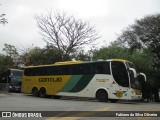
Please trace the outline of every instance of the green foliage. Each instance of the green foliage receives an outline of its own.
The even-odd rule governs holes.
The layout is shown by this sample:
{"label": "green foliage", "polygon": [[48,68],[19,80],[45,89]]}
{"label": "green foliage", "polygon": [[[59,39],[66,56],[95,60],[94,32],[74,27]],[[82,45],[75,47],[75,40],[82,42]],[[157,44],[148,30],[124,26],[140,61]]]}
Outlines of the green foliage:
{"label": "green foliage", "polygon": [[8,44],[5,43],[4,46],[3,50],[6,54],[8,56],[12,58],[17,57],[18,53],[16,47],[12,45]]}
{"label": "green foliage", "polygon": [[91,51],[88,51],[87,53],[83,50],[79,52],[76,52],[76,53],[72,55],[72,59],[80,60],[83,61],[87,61],[91,60]]}
{"label": "green foliage", "polygon": [[138,67],[139,71],[141,71],[145,73],[149,73],[153,71],[153,67],[152,66],[154,62],[154,58],[152,52],[148,49],[144,49],[143,51],[137,50],[135,50],[132,54],[132,56],[131,54],[129,60],[131,61]]}
{"label": "green foliage", "polygon": [[8,57],[10,56],[0,55],[0,73],[2,73],[8,69],[9,68],[13,68],[14,67],[14,63],[12,59],[13,58]]}
{"label": "green foliage", "polygon": [[120,47],[113,44],[111,46],[107,47],[103,47],[98,50],[94,50],[93,53],[93,60],[101,59],[105,59],[103,60],[108,59],[128,59],[129,58],[129,54],[127,49],[125,48]]}
{"label": "green foliage", "polygon": [[48,45],[46,46],[42,49],[38,47],[33,48],[28,52],[28,56],[29,62],[28,60],[28,65],[37,65],[48,64],[52,64],[58,61],[61,61],[62,59],[62,58],[59,53],[57,49],[57,48],[50,44],[46,44]]}
{"label": "green foliage", "polygon": [[41,64],[43,59],[42,60],[43,53],[42,55],[42,50],[40,48],[36,47],[32,49],[31,49],[28,54],[28,57],[29,61],[28,65],[37,65]]}
{"label": "green foliage", "polygon": [[51,44],[47,44],[45,48],[43,50],[44,56],[43,54],[44,59],[44,63],[47,64],[52,64],[58,61],[62,61],[62,57],[59,52],[59,51],[56,47]]}
{"label": "green foliage", "polygon": [[8,44],[4,44],[4,46],[3,51],[7,54],[4,56],[7,60],[4,62],[8,61],[9,66],[13,68],[17,68],[19,60],[18,62],[18,58],[19,56],[16,48],[16,47],[12,45]]}
{"label": "green foliage", "polygon": [[150,15],[143,18],[139,20],[136,20],[134,24],[130,26],[125,30],[122,33],[115,42],[116,44],[130,48],[131,51],[133,52],[133,51],[138,49],[143,50],[141,49],[147,48],[151,50],[151,51],[154,55],[155,60],[154,62],[154,66],[156,69],[160,69],[160,35],[160,14],[156,14],[154,15]]}

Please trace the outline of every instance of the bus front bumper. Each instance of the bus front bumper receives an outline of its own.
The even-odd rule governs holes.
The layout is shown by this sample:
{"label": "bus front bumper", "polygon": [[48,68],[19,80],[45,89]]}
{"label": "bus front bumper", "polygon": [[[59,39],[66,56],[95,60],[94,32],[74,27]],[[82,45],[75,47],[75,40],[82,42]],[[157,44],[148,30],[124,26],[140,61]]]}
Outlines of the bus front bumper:
{"label": "bus front bumper", "polygon": [[21,92],[21,87],[17,86],[19,87],[15,86],[9,86],[9,92]]}
{"label": "bus front bumper", "polygon": [[132,95],[131,98],[131,100],[141,100],[142,98],[142,96],[140,95]]}

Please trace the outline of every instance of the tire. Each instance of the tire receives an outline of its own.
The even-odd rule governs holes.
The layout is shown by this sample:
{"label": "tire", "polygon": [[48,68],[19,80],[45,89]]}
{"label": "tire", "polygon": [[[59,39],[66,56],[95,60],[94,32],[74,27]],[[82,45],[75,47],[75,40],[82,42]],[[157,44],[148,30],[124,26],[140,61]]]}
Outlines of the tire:
{"label": "tire", "polygon": [[43,98],[47,97],[46,93],[46,89],[45,88],[41,88],[39,94],[39,96]]}
{"label": "tire", "polygon": [[96,98],[101,102],[107,102],[108,100],[108,95],[106,91],[104,90],[98,90],[96,94]]}
{"label": "tire", "polygon": [[38,88],[34,87],[32,90],[32,95],[36,97],[38,96]]}

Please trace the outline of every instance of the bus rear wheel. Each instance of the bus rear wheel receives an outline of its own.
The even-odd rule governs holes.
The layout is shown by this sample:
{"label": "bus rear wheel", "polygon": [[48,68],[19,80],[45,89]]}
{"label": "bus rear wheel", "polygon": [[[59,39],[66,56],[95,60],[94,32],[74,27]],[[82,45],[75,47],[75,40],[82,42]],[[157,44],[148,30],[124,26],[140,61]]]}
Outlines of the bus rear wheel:
{"label": "bus rear wheel", "polygon": [[46,96],[46,89],[45,88],[41,88],[39,94],[40,97],[45,98]]}
{"label": "bus rear wheel", "polygon": [[107,102],[108,100],[108,95],[106,91],[104,90],[98,90],[96,94],[96,98],[101,102]]}
{"label": "bus rear wheel", "polygon": [[34,87],[32,90],[32,95],[36,97],[38,96],[38,88]]}

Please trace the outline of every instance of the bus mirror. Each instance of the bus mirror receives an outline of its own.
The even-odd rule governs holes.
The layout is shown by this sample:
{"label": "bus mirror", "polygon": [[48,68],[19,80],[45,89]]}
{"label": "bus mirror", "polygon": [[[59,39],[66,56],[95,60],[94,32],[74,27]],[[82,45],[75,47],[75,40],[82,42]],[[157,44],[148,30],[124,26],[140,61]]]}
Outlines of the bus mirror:
{"label": "bus mirror", "polygon": [[143,76],[145,81],[146,81],[146,75],[143,73],[139,73],[139,75]]}
{"label": "bus mirror", "polygon": [[137,78],[137,74],[135,70],[136,69],[130,68],[128,69],[133,72],[134,78]]}

